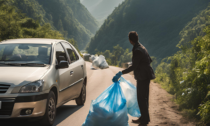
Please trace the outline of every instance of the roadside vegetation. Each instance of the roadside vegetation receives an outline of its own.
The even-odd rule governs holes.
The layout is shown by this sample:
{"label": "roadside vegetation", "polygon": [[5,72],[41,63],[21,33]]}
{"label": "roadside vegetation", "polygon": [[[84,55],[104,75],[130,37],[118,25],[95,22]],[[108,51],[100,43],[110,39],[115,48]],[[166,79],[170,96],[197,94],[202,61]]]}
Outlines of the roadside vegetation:
{"label": "roadside vegetation", "polygon": [[155,81],[161,84],[167,91],[176,96],[176,101],[179,105],[181,110],[183,110],[184,115],[192,119],[197,119],[201,125],[210,124],[210,4],[207,9],[204,10],[191,21],[187,25],[180,33],[181,37],[181,40],[177,46],[181,49],[172,56],[163,59],[156,69],[156,77]]}

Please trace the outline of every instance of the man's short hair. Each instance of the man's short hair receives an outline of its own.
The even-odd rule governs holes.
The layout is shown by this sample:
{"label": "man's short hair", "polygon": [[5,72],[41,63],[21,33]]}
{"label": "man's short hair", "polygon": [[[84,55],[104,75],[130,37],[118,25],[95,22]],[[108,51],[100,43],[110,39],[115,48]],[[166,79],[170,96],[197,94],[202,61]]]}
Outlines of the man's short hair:
{"label": "man's short hair", "polygon": [[128,33],[130,34],[128,36],[131,41],[135,43],[137,43],[139,40],[138,35],[136,31],[132,31]]}

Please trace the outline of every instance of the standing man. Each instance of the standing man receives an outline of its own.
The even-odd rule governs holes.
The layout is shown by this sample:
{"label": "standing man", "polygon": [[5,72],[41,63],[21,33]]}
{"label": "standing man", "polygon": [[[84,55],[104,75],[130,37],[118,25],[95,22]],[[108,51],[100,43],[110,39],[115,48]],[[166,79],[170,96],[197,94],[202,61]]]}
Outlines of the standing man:
{"label": "standing man", "polygon": [[139,106],[141,113],[141,117],[136,120],[132,120],[133,123],[136,123],[140,125],[138,126],[148,126],[146,125],[150,122],[149,111],[149,88],[150,80],[154,79],[155,77],[154,71],[150,65],[150,64],[152,61],[146,49],[143,45],[139,43],[138,35],[137,32],[133,31],[132,30],[129,34],[129,40],[130,42],[133,46],[132,52],[133,52],[132,62],[132,66],[124,70],[117,73],[113,79],[113,82],[117,82],[121,75],[126,74],[132,71],[134,71],[134,76],[137,81],[137,97]]}

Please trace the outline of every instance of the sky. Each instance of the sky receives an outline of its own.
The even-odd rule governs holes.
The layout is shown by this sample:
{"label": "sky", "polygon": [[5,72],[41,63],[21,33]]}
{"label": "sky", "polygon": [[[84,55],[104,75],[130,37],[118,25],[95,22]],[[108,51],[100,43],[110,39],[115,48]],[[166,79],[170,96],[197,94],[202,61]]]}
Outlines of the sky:
{"label": "sky", "polygon": [[81,2],[89,11],[96,19],[97,20],[98,20],[101,25],[105,19],[112,13],[115,8],[116,7],[124,1],[125,0],[81,0]]}

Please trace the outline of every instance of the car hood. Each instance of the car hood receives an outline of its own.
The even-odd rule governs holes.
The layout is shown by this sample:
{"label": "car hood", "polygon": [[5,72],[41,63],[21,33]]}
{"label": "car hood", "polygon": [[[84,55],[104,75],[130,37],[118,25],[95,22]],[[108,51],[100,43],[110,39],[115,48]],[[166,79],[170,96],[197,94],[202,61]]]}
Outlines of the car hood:
{"label": "car hood", "polygon": [[47,71],[50,68],[46,66],[47,67],[0,67],[0,84],[9,84],[14,86],[16,85],[29,83],[40,79]]}

